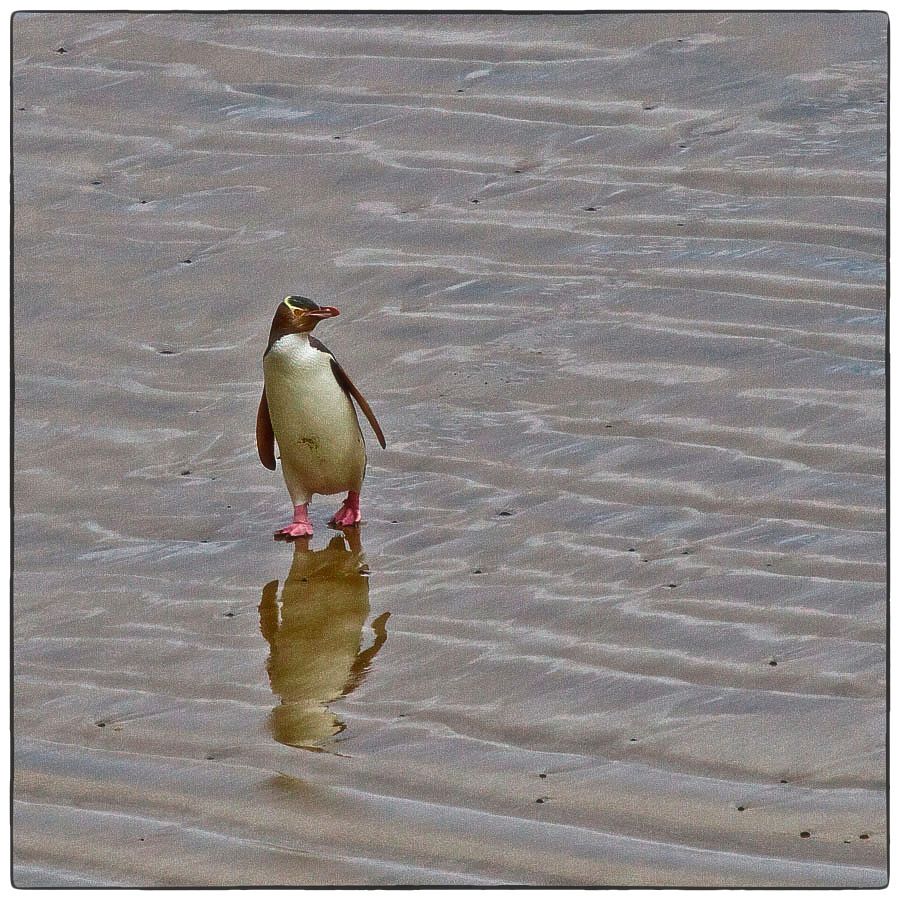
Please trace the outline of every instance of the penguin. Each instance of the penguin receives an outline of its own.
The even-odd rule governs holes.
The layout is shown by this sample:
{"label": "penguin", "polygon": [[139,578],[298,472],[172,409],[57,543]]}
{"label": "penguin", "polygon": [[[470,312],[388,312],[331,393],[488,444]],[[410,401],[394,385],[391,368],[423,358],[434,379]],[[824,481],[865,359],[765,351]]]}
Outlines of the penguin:
{"label": "penguin", "polygon": [[313,494],[347,493],[342,505],[329,522],[329,526],[338,529],[354,526],[361,521],[359,499],[367,462],[365,445],[353,401],[355,400],[369,422],[382,448],[386,446],[384,434],[371,408],[329,349],[310,334],[320,321],[339,315],[339,310],[297,295],[288,295],[279,305],[274,316],[263,361],[264,385],[257,413],[256,434],[258,455],[264,467],[276,470],[274,442],[278,443],[282,465],[282,473],[295,510],[292,522],[275,532],[276,539],[305,537],[313,534],[307,508]]}

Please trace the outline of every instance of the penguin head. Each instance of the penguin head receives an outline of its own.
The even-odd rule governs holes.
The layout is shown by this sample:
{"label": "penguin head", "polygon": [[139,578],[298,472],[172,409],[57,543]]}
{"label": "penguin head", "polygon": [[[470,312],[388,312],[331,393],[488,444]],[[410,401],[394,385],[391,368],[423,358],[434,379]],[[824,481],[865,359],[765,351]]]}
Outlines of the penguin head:
{"label": "penguin head", "polygon": [[276,320],[280,320],[287,330],[297,333],[307,333],[312,331],[321,320],[338,316],[339,312],[338,308],[327,306],[320,306],[308,298],[297,295],[289,295],[282,301],[276,313]]}

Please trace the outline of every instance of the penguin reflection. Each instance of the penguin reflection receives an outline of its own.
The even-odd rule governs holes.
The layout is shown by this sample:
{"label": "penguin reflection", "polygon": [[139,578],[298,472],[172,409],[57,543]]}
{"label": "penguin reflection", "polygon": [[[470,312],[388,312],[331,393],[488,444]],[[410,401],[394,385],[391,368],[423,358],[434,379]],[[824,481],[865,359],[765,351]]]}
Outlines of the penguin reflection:
{"label": "penguin reflection", "polygon": [[345,535],[336,535],[323,550],[309,551],[309,538],[297,539],[291,569],[282,591],[281,602],[277,601],[278,580],[266,584],[259,607],[261,632],[271,647],[267,666],[272,690],[281,699],[269,718],[274,738],[282,744],[316,750],[326,749],[320,745],[346,728],[341,720],[326,705],[352,692],[363,680],[372,661],[387,638],[385,624],[390,614],[386,612],[370,623],[376,640],[364,651],[362,631],[369,613],[368,584],[358,529],[350,529]]}

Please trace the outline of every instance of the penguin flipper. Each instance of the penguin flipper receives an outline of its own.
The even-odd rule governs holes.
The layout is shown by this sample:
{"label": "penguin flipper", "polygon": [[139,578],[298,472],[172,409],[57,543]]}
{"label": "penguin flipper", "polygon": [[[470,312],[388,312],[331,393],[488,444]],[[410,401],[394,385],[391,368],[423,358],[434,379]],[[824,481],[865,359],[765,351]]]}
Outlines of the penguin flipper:
{"label": "penguin flipper", "polygon": [[379,423],[373,411],[364,397],[337,361],[332,357],[331,366],[337,380],[346,393],[356,401],[372,428],[382,448],[386,448],[386,443],[384,435]]}
{"label": "penguin flipper", "polygon": [[256,419],[256,439],[259,458],[262,463],[267,469],[276,470],[276,465],[274,447],[274,436],[265,389],[263,388]]}
{"label": "penguin flipper", "polygon": [[331,358],[331,367],[336,379],[344,391],[357,402],[372,428],[382,448],[386,448],[386,441],[382,430],[374,413],[366,400],[337,361],[331,351],[319,340],[311,336],[309,340],[311,345],[317,349],[328,354]]}

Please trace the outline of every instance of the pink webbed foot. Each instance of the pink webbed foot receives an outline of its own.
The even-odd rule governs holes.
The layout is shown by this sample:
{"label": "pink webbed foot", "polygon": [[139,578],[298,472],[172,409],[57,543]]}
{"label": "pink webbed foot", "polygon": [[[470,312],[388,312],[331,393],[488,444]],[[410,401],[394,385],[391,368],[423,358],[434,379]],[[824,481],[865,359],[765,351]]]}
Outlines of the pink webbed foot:
{"label": "pink webbed foot", "polygon": [[354,491],[350,491],[339,510],[335,514],[329,522],[329,527],[340,529],[355,526],[361,521],[361,515],[359,505],[359,493]]}
{"label": "pink webbed foot", "polygon": [[308,517],[307,508],[307,504],[303,504],[295,507],[292,522],[275,532],[275,538],[294,538],[307,537],[313,535],[313,529]]}

